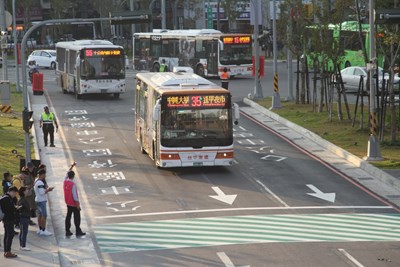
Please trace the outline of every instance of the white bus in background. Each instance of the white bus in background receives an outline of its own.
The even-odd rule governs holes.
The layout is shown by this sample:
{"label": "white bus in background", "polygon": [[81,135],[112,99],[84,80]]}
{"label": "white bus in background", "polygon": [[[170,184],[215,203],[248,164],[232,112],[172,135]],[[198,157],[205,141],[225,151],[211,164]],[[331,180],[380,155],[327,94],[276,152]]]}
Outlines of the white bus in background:
{"label": "white bus in background", "polygon": [[153,30],[153,32],[135,33],[133,37],[133,62],[135,70],[146,70],[156,72],[158,71],[163,59],[171,72],[175,66],[192,68],[195,73],[201,76],[220,76],[226,67],[230,77],[237,76],[252,76],[252,34],[225,33],[212,29],[193,29],[191,30]]}
{"label": "white bus in background", "polygon": [[164,168],[176,167],[227,166],[234,165],[233,124],[237,124],[239,117],[239,106],[231,103],[231,95],[229,91],[193,73],[183,72],[164,72],[156,73],[150,72],[144,73],[140,72],[136,76],[135,111],[135,133],[143,153],[147,153],[155,162],[157,166]]}
{"label": "white bus in background", "polygon": [[56,71],[57,77],[57,82],[61,87],[64,93],[74,93],[78,99],[87,94],[112,94],[117,100],[121,93],[125,93],[126,89],[125,76],[125,55],[123,47],[115,45],[108,41],[102,40],[78,40],[76,41],[57,42],[56,47],[56,51],[57,55],[56,59],[57,67]]}

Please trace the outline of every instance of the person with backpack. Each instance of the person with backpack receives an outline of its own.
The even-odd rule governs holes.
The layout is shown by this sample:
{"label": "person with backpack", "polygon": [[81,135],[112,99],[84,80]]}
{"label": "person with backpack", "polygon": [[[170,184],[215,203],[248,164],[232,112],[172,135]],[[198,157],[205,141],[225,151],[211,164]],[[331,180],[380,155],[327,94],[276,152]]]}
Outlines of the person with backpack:
{"label": "person with backpack", "polygon": [[14,258],[18,256],[11,252],[12,243],[14,235],[14,229],[15,215],[19,206],[15,206],[13,200],[16,196],[18,189],[12,185],[8,190],[8,191],[0,200],[0,204],[1,210],[4,215],[3,220],[2,218],[4,229],[4,258]]}

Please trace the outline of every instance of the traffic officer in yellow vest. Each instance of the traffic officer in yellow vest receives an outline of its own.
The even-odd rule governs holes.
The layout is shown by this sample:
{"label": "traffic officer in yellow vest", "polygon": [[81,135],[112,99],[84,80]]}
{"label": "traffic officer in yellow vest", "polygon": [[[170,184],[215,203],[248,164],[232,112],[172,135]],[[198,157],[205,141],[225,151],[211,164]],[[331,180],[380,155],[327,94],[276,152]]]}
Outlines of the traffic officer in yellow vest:
{"label": "traffic officer in yellow vest", "polygon": [[53,112],[50,112],[48,106],[44,106],[44,111],[41,115],[40,122],[40,127],[42,128],[44,137],[44,143],[46,147],[48,143],[48,136],[50,133],[50,147],[55,147],[54,142],[54,123],[58,132],[58,124],[55,116]]}
{"label": "traffic officer in yellow vest", "polygon": [[168,67],[166,63],[165,59],[162,59],[162,61],[160,65],[159,70],[161,72],[166,72],[168,71]]}

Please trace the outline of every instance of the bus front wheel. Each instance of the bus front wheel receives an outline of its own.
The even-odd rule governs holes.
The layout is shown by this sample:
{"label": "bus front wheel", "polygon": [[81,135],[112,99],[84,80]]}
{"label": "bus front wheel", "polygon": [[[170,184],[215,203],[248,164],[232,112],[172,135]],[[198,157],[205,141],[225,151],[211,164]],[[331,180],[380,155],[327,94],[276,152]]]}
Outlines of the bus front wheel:
{"label": "bus front wheel", "polygon": [[202,77],[206,76],[205,75],[204,65],[203,67],[203,65],[198,65],[196,69],[196,74]]}
{"label": "bus front wheel", "polygon": [[345,68],[352,66],[350,65],[352,64],[348,61],[346,61],[345,64]]}
{"label": "bus front wheel", "polygon": [[114,99],[119,99],[120,95],[119,93],[114,93],[113,95]]}

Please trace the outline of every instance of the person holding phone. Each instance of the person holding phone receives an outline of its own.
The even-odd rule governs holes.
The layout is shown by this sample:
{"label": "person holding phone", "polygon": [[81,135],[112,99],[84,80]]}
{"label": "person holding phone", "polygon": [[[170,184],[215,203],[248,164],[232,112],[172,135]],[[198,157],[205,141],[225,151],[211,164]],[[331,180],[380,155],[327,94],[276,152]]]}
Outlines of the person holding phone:
{"label": "person holding phone", "polygon": [[27,246],[26,248],[26,243],[30,219],[31,214],[30,205],[26,197],[29,191],[29,187],[22,186],[18,191],[20,197],[18,201],[18,203],[16,207],[18,210],[20,219],[19,224],[20,222],[20,231],[19,238],[20,246],[20,250],[26,251],[30,251],[30,250]]}
{"label": "person holding phone", "polygon": [[49,236],[53,234],[47,230],[46,231],[47,209],[47,198],[46,194],[50,192],[55,188],[46,186],[45,177],[46,179],[46,170],[42,169],[38,171],[38,177],[35,181],[34,185],[35,199],[37,205],[39,230],[37,233],[40,235]]}
{"label": "person holding phone", "polygon": [[87,235],[80,229],[81,218],[80,213],[81,209],[78,194],[77,187],[74,181],[75,176],[75,172],[72,170],[74,166],[77,166],[75,161],[70,167],[65,178],[63,186],[64,192],[64,196],[65,202],[67,206],[67,214],[65,220],[65,224],[66,236],[68,237],[73,234],[70,229],[71,227],[71,218],[73,213],[74,218],[74,222],[76,234],[77,237]]}

